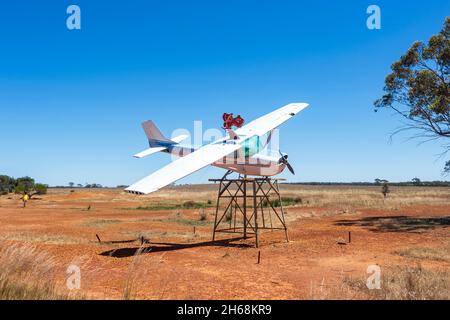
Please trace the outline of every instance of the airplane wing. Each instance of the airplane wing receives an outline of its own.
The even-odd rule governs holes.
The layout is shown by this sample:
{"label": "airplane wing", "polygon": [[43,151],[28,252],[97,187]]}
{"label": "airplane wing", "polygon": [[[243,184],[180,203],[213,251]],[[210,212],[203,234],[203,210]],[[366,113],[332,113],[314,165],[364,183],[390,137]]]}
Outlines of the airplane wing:
{"label": "airplane wing", "polygon": [[289,119],[310,105],[306,103],[292,103],[271,112],[251,122],[236,130],[235,131],[236,135],[248,137],[255,135],[261,136],[270,131],[274,129]]}
{"label": "airplane wing", "polygon": [[204,146],[190,154],[174,161],[157,171],[125,189],[128,192],[138,194],[148,194],[155,191],[176,181],[217,161],[242,147],[238,144],[228,144],[218,143]]}

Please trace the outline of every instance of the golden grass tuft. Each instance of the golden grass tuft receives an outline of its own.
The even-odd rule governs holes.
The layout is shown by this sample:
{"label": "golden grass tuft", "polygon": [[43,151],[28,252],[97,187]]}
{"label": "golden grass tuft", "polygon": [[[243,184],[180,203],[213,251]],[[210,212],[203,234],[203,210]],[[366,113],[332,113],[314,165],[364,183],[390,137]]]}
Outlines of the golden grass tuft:
{"label": "golden grass tuft", "polygon": [[342,274],[332,280],[323,278],[320,282],[311,282],[308,294],[308,299],[317,300],[333,299],[336,300],[355,300],[353,299],[365,300],[450,300],[450,272],[447,270],[443,271],[439,270],[426,270],[420,265],[415,266],[401,267],[393,267],[382,269],[380,289],[368,289],[366,283],[367,279],[367,275],[360,278],[349,277]]}
{"label": "golden grass tuft", "polygon": [[[144,246],[141,246],[135,253],[130,263],[123,288],[123,294],[122,298],[125,300],[138,299],[138,295],[144,284],[144,280],[147,279],[160,270],[160,265],[163,261],[162,259],[164,255],[157,257],[147,255],[147,261],[149,258],[150,264],[145,264],[144,261],[145,254],[152,250]],[[153,296],[158,299],[163,299],[169,278],[162,277],[160,281],[159,286],[160,290],[159,294],[155,292]]]}
{"label": "golden grass tuft", "polygon": [[369,290],[366,285],[366,279],[357,279],[347,278],[344,282],[350,287],[365,294],[370,299],[393,300],[450,300],[450,272],[437,270],[427,270],[418,265],[413,267],[412,266],[391,268],[382,272],[381,288]]}
{"label": "golden grass tuft", "polygon": [[69,299],[68,295],[62,294],[56,290],[55,282],[53,278],[55,263],[54,259],[46,253],[38,250],[36,246],[30,245],[13,245],[7,246],[2,242],[0,249],[0,300],[44,300]]}
{"label": "golden grass tuft", "polygon": [[144,246],[141,246],[135,253],[130,264],[128,268],[127,275],[124,285],[123,294],[123,299],[126,300],[135,299],[137,294],[139,279],[144,277],[146,272],[142,267],[142,254],[146,250]]}

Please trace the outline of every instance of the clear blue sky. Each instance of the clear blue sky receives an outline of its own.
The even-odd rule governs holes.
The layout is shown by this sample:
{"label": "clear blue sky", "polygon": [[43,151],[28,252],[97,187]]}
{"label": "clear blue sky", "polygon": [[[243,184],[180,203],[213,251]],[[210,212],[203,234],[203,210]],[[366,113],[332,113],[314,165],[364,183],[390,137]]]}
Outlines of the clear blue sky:
{"label": "clear blue sky", "polygon": [[[389,135],[400,123],[389,111],[374,113],[372,103],[382,92],[383,81],[392,63],[416,40],[426,40],[441,29],[445,16],[450,14],[450,1],[247,1],[228,0],[198,1],[20,1],[3,2],[0,12],[0,172],[15,176],[29,175],[50,185],[93,182],[111,186],[131,183],[147,175],[170,161],[170,156],[161,154],[139,160],[130,156],[148,147],[139,123],[152,118],[167,135],[175,128],[192,129],[194,120],[203,120],[206,128],[219,126],[223,111],[241,113],[248,121],[290,102],[308,102],[311,106],[281,128],[281,149],[288,153],[298,175],[282,174],[292,181],[372,181],[376,178],[385,178],[391,181],[408,180],[416,176],[424,180],[444,179],[441,174],[445,159],[437,156],[442,150],[438,141],[419,146],[399,135],[389,144]],[[382,30],[367,30],[366,25],[366,9],[371,3],[381,6]],[[81,7],[81,30],[69,31],[66,27],[66,7],[75,3]],[[219,169],[207,168],[180,182],[203,182],[222,173]]]}

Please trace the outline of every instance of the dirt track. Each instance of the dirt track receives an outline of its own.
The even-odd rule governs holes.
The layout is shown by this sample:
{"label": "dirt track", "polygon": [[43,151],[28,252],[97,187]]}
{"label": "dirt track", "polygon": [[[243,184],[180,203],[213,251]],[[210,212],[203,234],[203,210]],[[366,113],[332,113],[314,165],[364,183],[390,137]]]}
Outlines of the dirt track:
{"label": "dirt track", "polygon": [[[205,186],[193,191],[185,187],[179,187],[147,197],[132,196],[117,190],[50,190],[49,194],[31,201],[26,209],[22,209],[17,196],[0,196],[0,237],[4,246],[14,243],[32,243],[56,258],[59,266],[56,279],[63,290],[68,264],[75,263],[81,267],[82,277],[81,291],[88,298],[122,299],[127,279],[133,283],[133,297],[152,299],[284,299],[345,298],[332,293],[334,286],[339,286],[345,276],[365,278],[368,265],[377,264],[383,269],[393,266],[421,263],[426,268],[450,270],[450,260],[420,259],[399,255],[394,252],[412,248],[450,248],[450,189],[430,188],[409,201],[387,200],[383,208],[374,208],[369,205],[360,205],[356,198],[361,194],[382,202],[377,190],[360,188],[348,191],[355,195],[355,206],[332,199],[335,195],[331,189],[315,189],[317,194],[330,192],[330,198],[319,201],[315,192],[293,187],[285,187],[286,194],[303,196],[305,205],[286,208],[290,242],[286,243],[283,232],[262,232],[260,249],[254,248],[252,239],[211,243],[213,208],[206,208],[207,221],[199,221],[199,209],[135,210],[138,206],[146,206],[150,203],[165,203],[169,201],[203,200],[214,199],[214,189]],[[144,246],[144,254],[134,257],[140,246],[139,242],[114,244],[104,244],[97,242],[96,233],[103,241],[134,239],[142,235],[151,241]],[[352,243],[344,244],[347,240],[350,230]],[[261,263],[257,264],[258,251],[261,251]]]}

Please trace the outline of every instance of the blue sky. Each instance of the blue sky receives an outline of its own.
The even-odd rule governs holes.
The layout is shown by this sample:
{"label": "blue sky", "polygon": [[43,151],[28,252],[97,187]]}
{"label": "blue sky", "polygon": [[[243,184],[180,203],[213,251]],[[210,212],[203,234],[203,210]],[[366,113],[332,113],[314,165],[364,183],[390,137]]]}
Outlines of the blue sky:
{"label": "blue sky", "polygon": [[[139,123],[152,118],[167,136],[176,128],[193,129],[193,120],[203,120],[204,128],[219,127],[223,111],[238,113],[250,120],[291,102],[309,102],[310,107],[281,127],[281,149],[288,154],[297,174],[293,177],[287,172],[282,175],[292,181],[372,181],[376,178],[385,178],[391,181],[409,180],[416,176],[424,180],[440,180],[445,158],[439,158],[443,141],[418,145],[398,135],[389,143],[389,134],[399,126],[399,119],[387,111],[375,113],[371,103],[382,94],[383,81],[392,64],[415,40],[426,40],[441,29],[445,16],[450,14],[450,1],[443,1],[217,1],[18,1],[2,3],[0,13],[0,173],[16,176],[29,175],[50,185],[93,182],[111,186],[131,183],[149,174],[170,161],[169,155],[161,154],[138,160],[130,156],[148,147]],[[75,3],[81,7],[81,30],[67,30],[66,25],[66,7]],[[371,3],[381,7],[381,30],[368,30],[366,9]],[[184,183],[204,182],[223,173],[219,169],[207,168],[179,182]]]}

